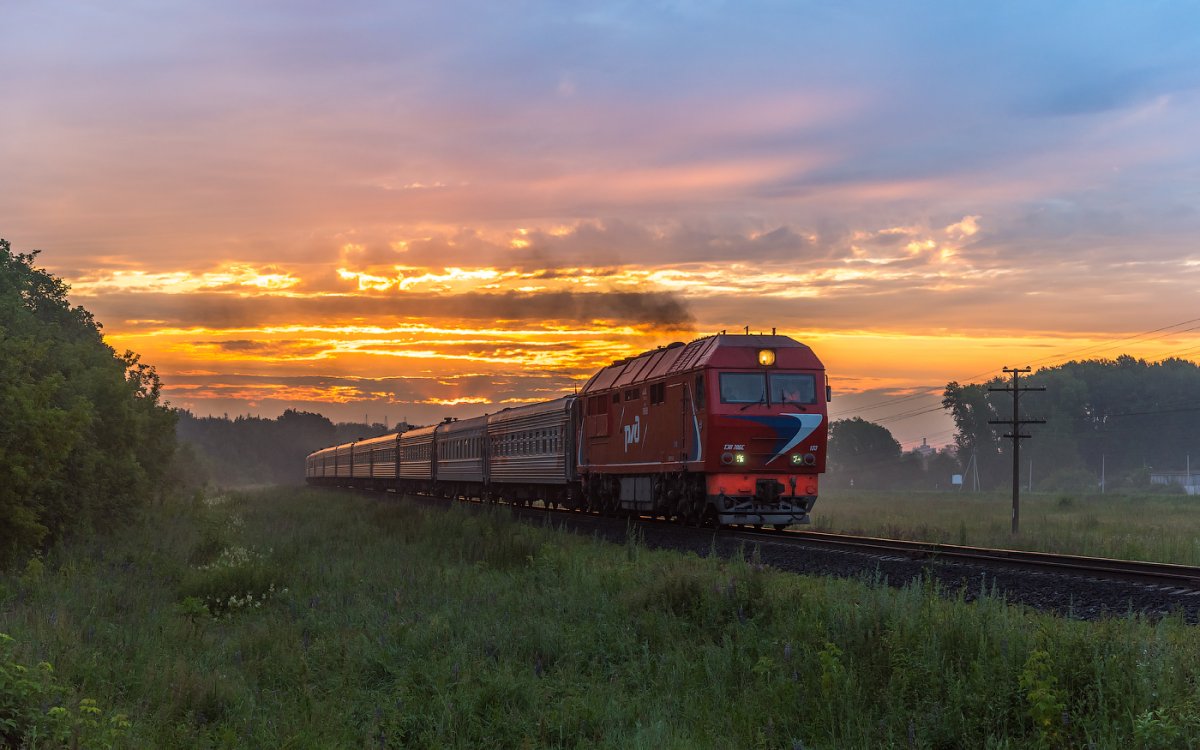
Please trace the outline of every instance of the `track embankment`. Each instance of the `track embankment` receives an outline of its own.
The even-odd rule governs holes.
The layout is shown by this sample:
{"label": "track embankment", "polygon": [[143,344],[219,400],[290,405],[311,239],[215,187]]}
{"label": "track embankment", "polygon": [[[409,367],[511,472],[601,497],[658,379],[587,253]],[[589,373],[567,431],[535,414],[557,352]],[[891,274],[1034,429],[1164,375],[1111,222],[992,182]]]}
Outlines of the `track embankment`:
{"label": "track embankment", "polygon": [[[767,532],[736,528],[730,529],[694,528],[641,517],[609,517],[537,507],[510,507],[513,515],[528,522],[550,525],[624,544],[633,536],[650,548],[724,556],[742,555],[776,569],[799,574],[862,578],[897,587],[923,582],[947,596],[957,596],[969,602],[985,595],[1073,618],[1090,620],[1133,613],[1154,618],[1180,613],[1188,622],[1200,623],[1200,567],[1013,550],[970,547],[806,531]],[[415,496],[417,502],[446,506],[446,500]]]}

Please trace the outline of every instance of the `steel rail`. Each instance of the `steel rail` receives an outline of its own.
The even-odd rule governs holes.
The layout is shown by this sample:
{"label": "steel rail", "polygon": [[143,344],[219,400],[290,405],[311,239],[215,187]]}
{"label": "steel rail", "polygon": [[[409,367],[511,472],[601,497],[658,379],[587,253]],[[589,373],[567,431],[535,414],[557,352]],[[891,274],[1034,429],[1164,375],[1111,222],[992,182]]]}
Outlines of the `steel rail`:
{"label": "steel rail", "polygon": [[[940,562],[1026,569],[1082,577],[1116,579],[1147,584],[1166,585],[1189,589],[1200,589],[1200,567],[1166,563],[1129,560],[1000,548],[988,548],[803,530],[763,531],[737,527],[707,528],[707,532],[751,541],[793,545],[811,545],[884,556],[896,556]],[[545,514],[601,519],[606,518],[622,518],[648,524],[698,531],[698,527],[666,521],[654,516],[627,514],[612,517],[588,511],[499,502],[514,509]],[[485,501],[462,498],[467,504],[488,505]]]}
{"label": "steel rail", "polygon": [[771,533],[736,529],[736,536],[756,540],[816,545],[877,554],[900,555],[914,559],[995,566],[1017,567],[1048,572],[1176,586],[1195,589],[1200,587],[1200,567],[1175,564],[998,548],[986,548],[799,530]]}

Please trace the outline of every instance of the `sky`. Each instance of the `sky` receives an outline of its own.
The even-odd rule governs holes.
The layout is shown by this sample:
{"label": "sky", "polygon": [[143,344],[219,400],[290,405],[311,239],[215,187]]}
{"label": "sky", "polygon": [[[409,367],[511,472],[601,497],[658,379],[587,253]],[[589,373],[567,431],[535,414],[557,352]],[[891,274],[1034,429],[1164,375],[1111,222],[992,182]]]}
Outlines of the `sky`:
{"label": "sky", "polygon": [[981,382],[1006,367],[1045,366],[1088,357],[1197,357],[1200,342],[1200,6],[1183,2],[473,2],[214,0],[199,2],[7,0],[0,6],[0,235],[68,282],[72,301],[94,311],[110,344],[157,366],[167,400],[196,414],[276,416],[288,407],[321,412],[334,419],[425,423],[558,396],[616,358],[719,331],[777,330],[813,346],[834,387],[833,419],[860,416],[885,425],[904,445],[949,443],[953,426],[937,406],[948,381]]}

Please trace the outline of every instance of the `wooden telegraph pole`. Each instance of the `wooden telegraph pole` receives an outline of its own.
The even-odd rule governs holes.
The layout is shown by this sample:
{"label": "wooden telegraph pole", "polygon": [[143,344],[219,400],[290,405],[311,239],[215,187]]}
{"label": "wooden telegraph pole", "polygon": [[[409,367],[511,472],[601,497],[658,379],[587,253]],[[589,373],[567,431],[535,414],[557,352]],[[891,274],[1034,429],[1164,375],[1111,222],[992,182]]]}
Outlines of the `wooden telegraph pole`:
{"label": "wooden telegraph pole", "polygon": [[988,391],[1011,392],[1013,399],[1012,420],[989,420],[989,424],[1005,424],[1010,426],[1011,432],[1002,436],[1013,440],[1013,469],[1011,533],[1016,536],[1019,532],[1019,504],[1020,486],[1019,475],[1020,465],[1019,460],[1020,440],[1030,438],[1030,435],[1021,434],[1020,429],[1022,425],[1033,424],[1045,424],[1045,420],[1021,420],[1018,409],[1019,395],[1022,391],[1045,391],[1046,387],[1020,387],[1019,382],[1020,373],[1031,373],[1031,368],[1004,368],[1003,372],[1012,374],[1012,386],[1003,388],[990,387]]}

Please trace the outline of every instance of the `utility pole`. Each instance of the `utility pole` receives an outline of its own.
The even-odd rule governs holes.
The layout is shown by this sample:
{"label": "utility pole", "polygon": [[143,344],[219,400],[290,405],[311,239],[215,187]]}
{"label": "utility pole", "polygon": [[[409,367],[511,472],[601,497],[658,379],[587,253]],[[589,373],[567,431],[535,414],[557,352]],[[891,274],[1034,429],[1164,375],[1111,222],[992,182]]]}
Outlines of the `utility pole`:
{"label": "utility pole", "polygon": [[1019,532],[1019,504],[1020,486],[1019,477],[1020,465],[1019,460],[1020,440],[1030,438],[1030,435],[1021,434],[1020,427],[1027,424],[1044,424],[1046,420],[1021,420],[1018,408],[1019,404],[1019,394],[1024,391],[1045,391],[1046,387],[1020,387],[1019,382],[1020,374],[1032,372],[1030,367],[1024,368],[1004,368],[1003,372],[1012,374],[1012,386],[1003,388],[990,387],[988,391],[1011,392],[1013,397],[1013,414],[1011,420],[989,420],[989,424],[1005,424],[1010,426],[1011,432],[1002,436],[1013,440],[1013,453],[1012,512],[1011,533],[1016,536]]}

